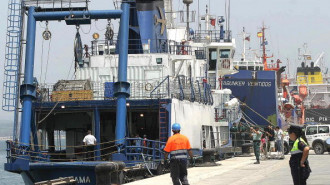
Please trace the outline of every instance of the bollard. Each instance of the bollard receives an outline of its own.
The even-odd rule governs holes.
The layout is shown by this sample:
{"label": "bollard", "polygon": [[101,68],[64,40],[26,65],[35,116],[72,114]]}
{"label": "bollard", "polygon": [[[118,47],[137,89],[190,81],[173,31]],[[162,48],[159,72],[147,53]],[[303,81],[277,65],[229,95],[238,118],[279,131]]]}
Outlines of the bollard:
{"label": "bollard", "polygon": [[248,156],[246,157],[251,156],[251,151],[252,143],[244,143],[242,146],[242,156]]}
{"label": "bollard", "polygon": [[217,166],[216,162],[215,161],[215,151],[216,153],[215,149],[204,149],[203,152],[203,164],[199,164],[195,166],[201,167],[216,166]]}
{"label": "bollard", "polygon": [[123,173],[121,173],[125,166],[124,162],[106,162],[108,163],[103,163],[99,164],[95,167],[96,181],[96,185],[106,185],[115,184],[119,185],[123,183],[122,181],[123,177]]}

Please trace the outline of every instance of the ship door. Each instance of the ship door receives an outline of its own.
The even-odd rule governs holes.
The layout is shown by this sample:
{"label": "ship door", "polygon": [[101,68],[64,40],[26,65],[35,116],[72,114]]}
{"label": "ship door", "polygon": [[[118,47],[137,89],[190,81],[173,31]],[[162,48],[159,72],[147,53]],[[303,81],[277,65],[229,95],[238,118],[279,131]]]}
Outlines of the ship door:
{"label": "ship door", "polygon": [[215,71],[216,67],[217,59],[217,49],[215,48],[210,48],[209,51],[209,64],[208,62],[209,66],[209,71]]}

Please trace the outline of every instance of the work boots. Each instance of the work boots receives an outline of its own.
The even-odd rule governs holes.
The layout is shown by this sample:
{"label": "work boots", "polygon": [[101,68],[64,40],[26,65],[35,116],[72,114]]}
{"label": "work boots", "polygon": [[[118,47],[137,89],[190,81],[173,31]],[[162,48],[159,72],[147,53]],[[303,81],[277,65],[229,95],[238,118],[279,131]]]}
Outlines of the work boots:
{"label": "work boots", "polygon": [[260,161],[258,160],[253,164],[260,164]]}

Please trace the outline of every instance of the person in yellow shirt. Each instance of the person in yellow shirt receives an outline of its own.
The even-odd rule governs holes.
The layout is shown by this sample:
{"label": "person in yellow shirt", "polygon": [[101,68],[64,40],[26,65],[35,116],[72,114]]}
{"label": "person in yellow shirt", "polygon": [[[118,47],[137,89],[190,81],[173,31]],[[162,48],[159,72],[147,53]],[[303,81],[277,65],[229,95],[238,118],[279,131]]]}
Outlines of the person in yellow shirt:
{"label": "person in yellow shirt", "polygon": [[170,169],[173,185],[189,185],[189,183],[187,177],[187,155],[188,153],[192,161],[193,160],[193,156],[189,140],[186,136],[180,134],[181,127],[179,123],[174,123],[172,126],[173,137],[172,135],[168,140],[164,149],[165,153],[165,154],[164,158],[166,162],[168,158],[168,155],[170,155]]}

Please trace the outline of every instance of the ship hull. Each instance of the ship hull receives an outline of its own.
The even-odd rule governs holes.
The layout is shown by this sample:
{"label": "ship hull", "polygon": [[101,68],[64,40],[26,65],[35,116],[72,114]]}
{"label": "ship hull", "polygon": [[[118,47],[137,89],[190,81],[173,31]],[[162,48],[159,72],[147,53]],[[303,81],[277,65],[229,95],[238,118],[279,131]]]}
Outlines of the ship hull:
{"label": "ship hull", "polygon": [[315,122],[325,124],[330,124],[330,119],[329,117],[330,113],[330,109],[306,109],[305,112],[305,121],[308,122]]}
{"label": "ship hull", "polygon": [[238,73],[231,75],[226,76],[222,83],[223,89],[227,88],[231,90],[233,95],[240,100],[244,104],[241,107],[245,117],[248,121],[263,126],[267,125],[271,122],[272,124],[281,126],[281,124],[278,120],[278,107],[277,92],[276,75],[275,71],[256,71],[240,70]]}

